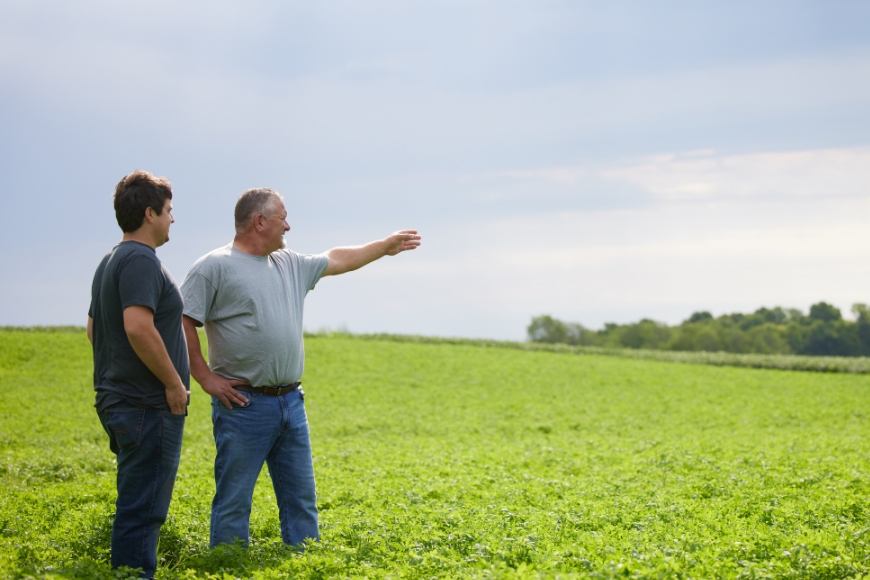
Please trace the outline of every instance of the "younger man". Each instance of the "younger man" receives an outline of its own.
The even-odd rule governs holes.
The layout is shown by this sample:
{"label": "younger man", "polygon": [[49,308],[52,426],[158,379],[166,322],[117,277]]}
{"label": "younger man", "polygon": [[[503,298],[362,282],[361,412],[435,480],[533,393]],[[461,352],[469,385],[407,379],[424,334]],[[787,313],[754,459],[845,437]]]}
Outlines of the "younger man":
{"label": "younger man", "polygon": [[156,568],[158,535],[167,515],[179,461],[189,390],[189,362],[182,325],[183,302],[177,285],[156,255],[156,248],[169,241],[169,229],[174,220],[171,214],[172,191],[168,181],[143,171],[134,171],[115,186],[114,203],[117,221],[123,232],[122,240],[103,258],[94,276],[87,328],[88,337],[93,346],[97,414],[108,435],[111,449],[117,456],[117,490],[116,513],[112,529],[111,562],[113,567],[141,568],[143,577],[152,579]]}

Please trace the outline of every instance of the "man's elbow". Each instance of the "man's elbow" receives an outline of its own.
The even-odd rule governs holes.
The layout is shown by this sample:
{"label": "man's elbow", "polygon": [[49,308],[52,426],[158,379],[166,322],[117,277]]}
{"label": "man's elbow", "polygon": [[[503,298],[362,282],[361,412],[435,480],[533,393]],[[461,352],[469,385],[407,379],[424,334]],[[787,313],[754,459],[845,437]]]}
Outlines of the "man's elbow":
{"label": "man's elbow", "polygon": [[128,308],[124,313],[123,321],[125,332],[130,342],[139,341],[149,336],[151,333],[156,331],[153,320],[153,315],[149,316],[150,310],[146,312],[142,309],[138,308],[134,309]]}
{"label": "man's elbow", "polygon": [[323,276],[333,276],[342,274],[348,271],[344,262],[344,261],[328,255],[328,262],[327,267],[324,271]]}
{"label": "man's elbow", "polygon": [[129,341],[132,343],[139,343],[149,335],[149,330],[148,325],[140,321],[125,321],[124,325],[124,329]]}

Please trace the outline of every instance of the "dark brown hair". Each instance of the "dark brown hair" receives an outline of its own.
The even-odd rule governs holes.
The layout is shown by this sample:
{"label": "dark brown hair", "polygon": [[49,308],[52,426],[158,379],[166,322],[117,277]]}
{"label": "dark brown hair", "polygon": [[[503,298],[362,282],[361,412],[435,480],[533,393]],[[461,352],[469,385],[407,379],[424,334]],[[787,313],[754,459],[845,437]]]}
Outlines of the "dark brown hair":
{"label": "dark brown hair", "polygon": [[123,232],[133,232],[140,228],[144,222],[145,212],[148,207],[152,208],[157,215],[161,215],[166,201],[172,199],[172,192],[170,182],[165,177],[156,177],[147,171],[137,170],[122,178],[117,184],[113,195],[116,218]]}

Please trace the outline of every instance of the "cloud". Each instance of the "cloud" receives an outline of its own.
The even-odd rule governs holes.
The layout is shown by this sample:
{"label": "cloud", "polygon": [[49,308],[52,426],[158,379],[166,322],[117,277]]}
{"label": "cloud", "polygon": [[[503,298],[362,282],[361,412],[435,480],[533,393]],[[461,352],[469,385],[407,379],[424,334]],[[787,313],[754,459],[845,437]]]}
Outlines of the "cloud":
{"label": "cloud", "polygon": [[870,148],[846,148],[785,152],[767,152],[738,155],[719,155],[708,153],[682,155],[668,154],[651,157],[634,166],[604,170],[600,173],[605,178],[634,184],[649,192],[657,198],[667,200],[700,200],[722,198],[752,198],[769,197],[790,198],[811,197],[870,196]]}
{"label": "cloud", "polygon": [[870,148],[856,147],[799,151],[779,151],[725,155],[710,150],[669,153],[645,157],[636,161],[624,160],[616,164],[606,162],[570,167],[510,171],[488,176],[549,183],[559,186],[569,185],[580,189],[592,182],[634,186],[654,200],[671,202],[752,199],[773,199],[791,200],[803,198],[870,197]]}

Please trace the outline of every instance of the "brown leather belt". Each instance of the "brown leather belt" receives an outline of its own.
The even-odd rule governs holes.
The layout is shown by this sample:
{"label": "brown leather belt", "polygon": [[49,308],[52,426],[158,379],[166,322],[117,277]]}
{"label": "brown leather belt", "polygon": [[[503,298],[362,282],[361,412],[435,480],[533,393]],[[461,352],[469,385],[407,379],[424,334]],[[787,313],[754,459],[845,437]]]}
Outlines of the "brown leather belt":
{"label": "brown leather belt", "polygon": [[269,386],[253,386],[246,384],[242,384],[234,386],[234,389],[246,392],[260,393],[269,396],[279,396],[294,391],[299,390],[302,382],[298,381],[289,385]]}

